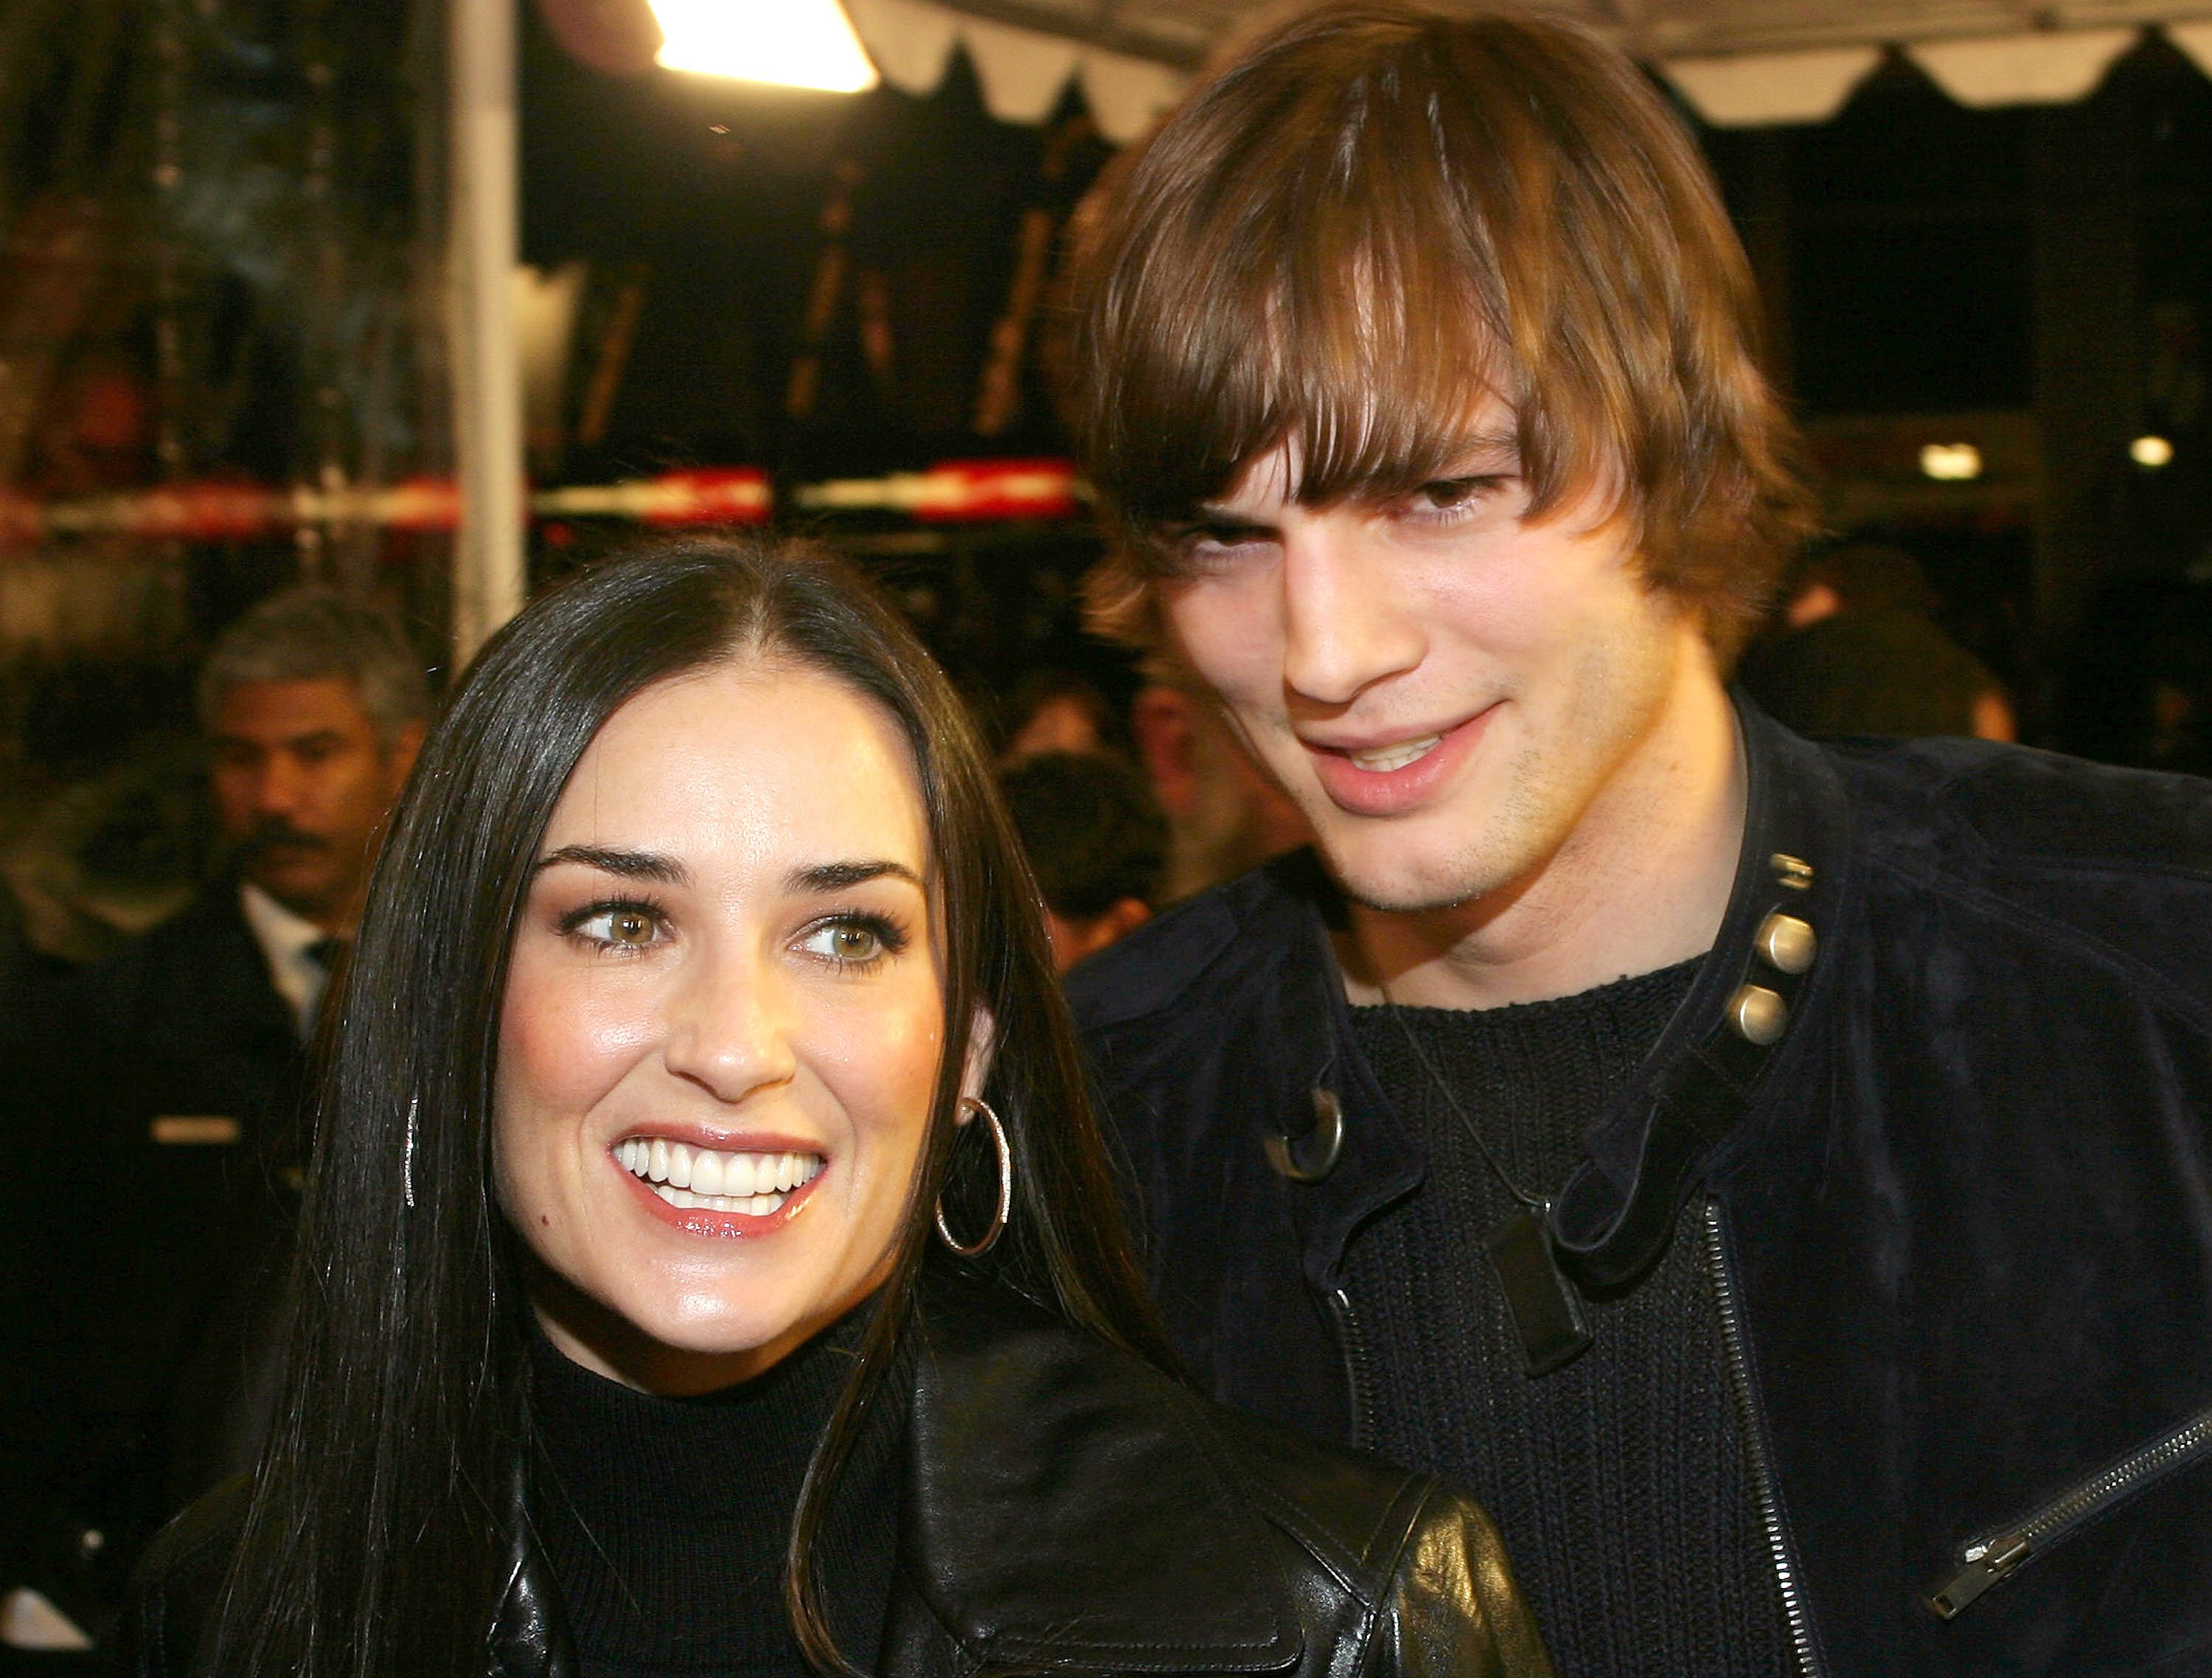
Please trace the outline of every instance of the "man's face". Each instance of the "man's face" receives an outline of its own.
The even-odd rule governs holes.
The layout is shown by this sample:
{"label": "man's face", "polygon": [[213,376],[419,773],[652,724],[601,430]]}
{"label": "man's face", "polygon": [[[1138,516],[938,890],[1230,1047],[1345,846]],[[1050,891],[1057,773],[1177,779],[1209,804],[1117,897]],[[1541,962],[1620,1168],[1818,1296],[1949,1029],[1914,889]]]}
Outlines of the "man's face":
{"label": "man's face", "polygon": [[1715,678],[1694,616],[1644,583],[1624,528],[1585,505],[1525,522],[1528,494],[1504,409],[1481,416],[1474,444],[1451,475],[1398,501],[1306,508],[1291,499],[1298,465],[1295,447],[1263,456],[1176,539],[1184,573],[1162,585],[1166,618],[1186,657],[1216,692],[1249,749],[1304,812],[1333,870],[1352,897],[1378,909],[1443,909],[1529,880],[1590,824],[1632,824],[1640,813],[1625,766],[1667,749],[1658,720],[1680,684]]}
{"label": "man's face", "polygon": [[243,874],[295,913],[333,927],[350,919],[379,826],[407,775],[421,737],[420,725],[410,725],[389,747],[380,742],[349,677],[335,676],[295,681],[241,684],[225,691],[217,706],[212,729],[212,787],[222,835],[237,848]]}

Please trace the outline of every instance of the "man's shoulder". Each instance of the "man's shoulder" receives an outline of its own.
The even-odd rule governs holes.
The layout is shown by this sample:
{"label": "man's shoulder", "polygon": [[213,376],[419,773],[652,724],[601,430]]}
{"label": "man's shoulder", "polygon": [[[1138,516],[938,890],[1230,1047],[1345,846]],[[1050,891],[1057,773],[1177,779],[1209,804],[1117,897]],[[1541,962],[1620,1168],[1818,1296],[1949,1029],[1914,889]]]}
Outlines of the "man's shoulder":
{"label": "man's shoulder", "polygon": [[1865,912],[1881,931],[1871,947],[1924,957],[1935,938],[1974,960],[2035,963],[2049,995],[2075,998],[2115,985],[2145,1005],[2185,1016],[2212,1033],[2212,781],[2095,764],[2049,752],[1960,740],[1936,740],[1891,745],[1851,745],[1833,749],[1855,806],[1866,865]]}
{"label": "man's shoulder", "polygon": [[68,988],[69,1000],[82,1006],[136,1008],[152,997],[170,995],[180,988],[205,1000],[207,991],[255,972],[259,956],[240,903],[235,883],[219,881],[208,884],[176,913],[130,939],[77,975]]}
{"label": "man's shoulder", "polygon": [[252,945],[252,934],[240,902],[239,888],[234,880],[215,880],[202,887],[182,908],[118,945],[82,975],[88,983],[112,983],[134,975],[187,966],[204,966],[211,955],[233,953]]}
{"label": "man's shoulder", "polygon": [[2182,882],[2212,884],[2212,780],[2100,764],[2038,749],[1957,739],[1843,742],[1827,747],[1852,791],[1871,847],[1894,851],[1940,847],[1954,865],[2002,869],[2161,873]]}
{"label": "man's shoulder", "polygon": [[234,882],[210,883],[179,912],[128,941],[61,988],[52,1006],[54,1027],[134,1055],[158,1044],[192,1060],[216,1051],[215,1045],[251,1043],[255,1055],[285,1056],[292,1033],[289,1011],[270,978],[265,959],[243,914]]}
{"label": "man's shoulder", "polygon": [[1309,936],[1315,907],[1326,899],[1328,889],[1318,860],[1310,850],[1301,849],[1182,902],[1074,969],[1067,977],[1066,990],[1079,1028],[1090,1034],[1174,1011],[1201,993],[1212,1002],[1244,976],[1279,964],[1284,955]]}

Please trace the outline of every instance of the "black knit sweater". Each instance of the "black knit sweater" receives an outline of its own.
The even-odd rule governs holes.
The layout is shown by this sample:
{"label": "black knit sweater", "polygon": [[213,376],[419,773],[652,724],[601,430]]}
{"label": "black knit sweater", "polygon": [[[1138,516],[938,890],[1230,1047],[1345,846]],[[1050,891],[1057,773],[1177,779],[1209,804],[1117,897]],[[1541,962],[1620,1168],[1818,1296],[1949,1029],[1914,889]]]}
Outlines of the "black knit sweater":
{"label": "black knit sweater", "polygon": [[[743,1675],[746,1678],[799,1678],[809,1672],[787,1618],[782,1574],[793,1517],[807,1464],[850,1371],[860,1323],[849,1317],[751,1382],[697,1399],[670,1399],[643,1394],[583,1370],[538,1336],[532,1336],[533,1513],[586,1678],[661,1678],[661,1675]],[[896,1544],[897,1426],[880,1404],[839,1487],[816,1554],[842,1651],[864,1670],[873,1664],[890,1590]]]}
{"label": "black knit sweater", "polygon": [[[1772,1678],[1792,1670],[1787,1631],[1728,1388],[1716,1296],[1705,1267],[1694,1201],[1660,1266],[1625,1299],[1589,1306],[1594,1347],[1565,1370],[1530,1380],[1480,1237],[1516,1210],[1386,1009],[1355,1010],[1358,1044],[1431,1163],[1424,1187],[1362,1231],[1346,1260],[1347,1292],[1362,1325],[1376,1401],[1376,1447],[1382,1455],[1436,1472],[1475,1493],[1497,1520],[1561,1678]],[[1582,1134],[1618,1094],[1694,979],[1693,962],[1555,1001],[1486,1010],[1403,1009],[1401,1015],[1505,1170],[1530,1192],[1554,1195],[1583,1155]]]}

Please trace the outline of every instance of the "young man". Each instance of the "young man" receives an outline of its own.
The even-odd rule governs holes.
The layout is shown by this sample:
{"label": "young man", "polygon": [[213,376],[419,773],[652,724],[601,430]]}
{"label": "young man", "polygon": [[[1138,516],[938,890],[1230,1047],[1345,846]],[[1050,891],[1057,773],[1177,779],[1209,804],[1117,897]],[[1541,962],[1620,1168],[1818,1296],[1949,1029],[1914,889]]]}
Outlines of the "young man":
{"label": "young man", "polygon": [[1194,1369],[1223,1396],[1459,1479],[1495,1512],[1563,1675],[2108,1673],[2212,1669],[2212,787],[1957,741],[1831,752],[1731,702],[1724,672],[1806,516],[1784,424],[1746,348],[1753,301],[1743,260],[1692,146],[1635,68],[1568,26],[1517,13],[1456,18],[1370,5],[1297,21],[1211,82],[1122,169],[1084,258],[1073,352],[1079,429],[1116,541],[1097,596],[1105,616],[1184,658],[1313,827],[1318,847],[1165,915],[1085,968],[1072,987],[1137,1184],[1158,1299]]}

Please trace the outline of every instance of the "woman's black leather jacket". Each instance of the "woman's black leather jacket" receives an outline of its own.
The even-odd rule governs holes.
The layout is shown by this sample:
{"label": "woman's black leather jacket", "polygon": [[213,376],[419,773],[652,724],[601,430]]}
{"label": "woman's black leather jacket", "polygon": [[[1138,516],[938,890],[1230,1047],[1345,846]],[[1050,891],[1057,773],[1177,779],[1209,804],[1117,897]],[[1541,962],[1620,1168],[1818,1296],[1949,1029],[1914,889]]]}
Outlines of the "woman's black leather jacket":
{"label": "woman's black leather jacket", "polygon": [[[933,1295],[919,1334],[906,1438],[900,1550],[878,1670],[887,1678],[934,1678],[984,1671],[1285,1675],[1283,1678],[1536,1678],[1550,1670],[1490,1522],[1477,1506],[1435,1481],[1224,1409],[1002,1289],[964,1288]],[[182,1515],[155,1542],[143,1566],[128,1636],[141,1678],[177,1678],[209,1670],[204,1639],[245,1508],[244,1485],[234,1482]],[[486,1604],[486,1670],[496,1678],[569,1678],[579,1670],[547,1565],[519,1520],[504,1598]]]}

